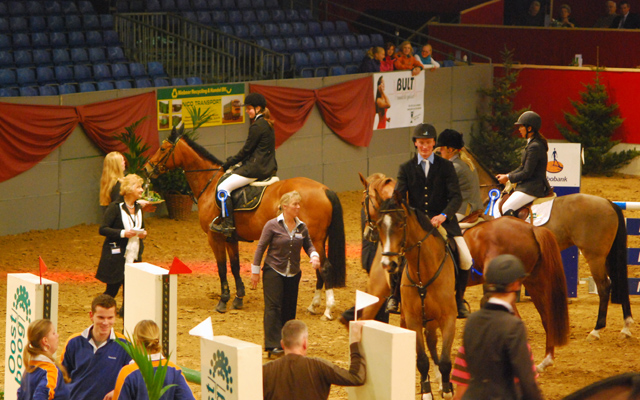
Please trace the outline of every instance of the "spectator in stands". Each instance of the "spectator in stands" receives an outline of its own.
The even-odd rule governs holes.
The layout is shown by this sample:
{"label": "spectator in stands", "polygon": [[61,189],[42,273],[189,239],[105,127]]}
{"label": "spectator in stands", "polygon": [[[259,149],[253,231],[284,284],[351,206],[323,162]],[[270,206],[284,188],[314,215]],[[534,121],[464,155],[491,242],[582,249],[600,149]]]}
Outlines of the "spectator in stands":
{"label": "spectator in stands", "polygon": [[523,26],[538,27],[543,27],[545,23],[545,14],[541,10],[541,2],[535,0],[530,3],[529,8],[526,14],[520,18],[519,25]]}
{"label": "spectator in stands", "polygon": [[[170,361],[164,360],[162,353],[162,348],[160,342],[160,331],[156,323],[151,320],[141,320],[135,327],[133,334],[135,342],[146,349],[149,358],[152,362],[155,372],[160,363],[166,366],[166,373],[164,381],[164,386],[174,385],[163,394],[162,399],[167,400],[196,400],[180,368]],[[146,386],[139,366],[133,360],[130,364],[122,368],[118,376],[113,400],[125,400],[148,399]]]}
{"label": "spectator in stands", "polygon": [[371,47],[367,52],[361,63],[360,68],[360,72],[364,73],[373,72],[381,72],[381,62],[385,56],[385,52],[384,48],[380,47]]}
{"label": "spectator in stands", "polygon": [[621,1],[620,4],[620,14],[614,20],[610,28],[617,29],[640,29],[640,17],[634,13],[630,13],[630,6],[628,1]]}
{"label": "spectator in stands", "polygon": [[288,399],[323,400],[328,399],[331,385],[348,386],[360,386],[364,384],[366,376],[366,368],[364,359],[360,352],[359,345],[362,335],[362,323],[355,323],[351,325],[350,346],[351,359],[349,371],[322,359],[306,356],[308,345],[308,329],[304,322],[297,320],[290,320],[283,326],[281,344],[284,349],[284,357],[263,365],[263,394],[265,400]]}
{"label": "spectator in stands", "polygon": [[560,16],[558,20],[556,20],[554,26],[558,27],[573,28],[575,27],[575,23],[570,16],[571,14],[571,7],[567,4],[562,4],[560,8]]}
{"label": "spectator in stands", "polygon": [[381,65],[380,72],[394,71],[395,53],[395,45],[391,42],[387,42],[385,46],[385,58],[381,61]]}
{"label": "spectator in stands", "polygon": [[433,69],[440,68],[440,64],[434,60],[432,56],[433,50],[431,44],[427,44],[422,47],[420,54],[415,54],[415,58],[423,65],[425,69]]}
{"label": "spectator in stands", "polygon": [[396,59],[394,65],[395,70],[411,70],[413,76],[419,74],[424,68],[421,62],[416,59],[413,54],[413,47],[409,41],[403,41],[400,46],[400,51],[396,53]]}
{"label": "spectator in stands", "polygon": [[67,370],[72,381],[68,386],[71,393],[70,400],[111,400],[117,377],[122,367],[129,364],[131,358],[115,340],[125,340],[122,335],[116,335],[113,329],[116,316],[116,303],[112,296],[101,294],[94,299],[91,306],[90,318],[93,324],[82,332],[71,336],[68,340],[62,355],[62,364]]}
{"label": "spectator in stands", "polygon": [[606,15],[599,18],[593,28],[610,28],[617,15],[617,5],[615,1],[610,0],[605,3],[606,9]]}
{"label": "spectator in stands", "polygon": [[17,392],[17,400],[35,400],[42,399],[69,400],[69,390],[65,383],[70,382],[66,369],[57,363],[54,358],[54,354],[58,348],[59,336],[53,323],[47,319],[41,319],[33,322],[29,325],[27,332],[28,343],[25,347],[23,359],[25,367],[25,372],[22,376],[21,385]]}

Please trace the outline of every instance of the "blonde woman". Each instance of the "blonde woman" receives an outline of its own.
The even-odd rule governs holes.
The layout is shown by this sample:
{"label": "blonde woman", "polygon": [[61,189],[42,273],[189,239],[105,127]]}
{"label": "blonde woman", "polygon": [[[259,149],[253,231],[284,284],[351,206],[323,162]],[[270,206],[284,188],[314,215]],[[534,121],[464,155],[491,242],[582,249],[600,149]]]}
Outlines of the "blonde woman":
{"label": "blonde woman", "polygon": [[120,286],[124,285],[124,267],[127,262],[141,261],[141,257],[144,248],[143,240],[147,235],[144,224],[141,204],[137,202],[143,194],[143,179],[136,174],[129,174],[121,180],[120,193],[123,197],[123,201],[110,203],[104,214],[102,225],[99,230],[100,235],[105,236],[100,261],[96,275],[97,279],[107,284],[105,294],[115,297],[119,290]]}
{"label": "blonde woman", "polygon": [[320,269],[320,262],[319,255],[313,245],[306,225],[298,217],[301,206],[301,195],[296,191],[285,193],[281,198],[279,204],[279,215],[265,224],[253,259],[251,285],[256,290],[260,275],[260,266],[264,252],[267,251],[263,269],[263,289],[265,305],[263,324],[265,333],[265,349],[272,355],[281,355],[283,351],[280,344],[282,327],[287,321],[295,319],[299,284],[301,278],[300,259],[300,252],[303,247],[309,258],[314,269]]}
{"label": "blonde woman", "polygon": [[122,201],[122,198],[120,194],[120,184],[119,180],[124,177],[125,164],[125,160],[122,154],[114,150],[105,156],[100,184],[100,205],[105,208],[113,201]]}
{"label": "blonde woman", "polygon": [[384,48],[380,47],[371,47],[367,52],[361,63],[359,72],[365,73],[374,72],[381,72],[381,62],[385,57],[385,52]]}
{"label": "blonde woman", "polygon": [[[161,352],[160,336],[160,332],[159,328],[155,322],[151,320],[142,320],[136,326],[134,330],[134,341],[145,348],[154,367],[154,371],[162,362],[163,367],[167,363],[167,370],[164,382],[164,386],[173,385],[177,385],[168,389],[162,396],[162,400],[196,400],[186,381],[181,369],[173,363],[165,360]],[[128,365],[123,367],[118,376],[113,397],[114,400],[148,400],[148,395],[144,380],[137,364],[133,361]]]}
{"label": "blonde woman", "polygon": [[25,347],[23,357],[26,370],[22,378],[21,385],[17,392],[17,400],[69,400],[70,393],[66,384],[70,381],[65,368],[57,363],[53,357],[58,347],[59,337],[52,322],[46,318],[32,322],[29,326],[27,332],[28,342]]}

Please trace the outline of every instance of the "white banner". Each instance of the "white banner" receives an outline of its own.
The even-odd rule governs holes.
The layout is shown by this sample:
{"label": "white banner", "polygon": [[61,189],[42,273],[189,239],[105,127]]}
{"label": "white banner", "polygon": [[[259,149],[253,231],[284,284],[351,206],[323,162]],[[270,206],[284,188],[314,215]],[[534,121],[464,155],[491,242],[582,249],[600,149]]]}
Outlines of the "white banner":
{"label": "white banner", "polygon": [[580,187],[581,179],[581,145],[578,143],[550,143],[549,144],[547,170],[547,179],[552,187]]}
{"label": "white banner", "polygon": [[411,71],[393,71],[395,72],[378,73],[373,75],[374,82],[374,98],[376,110],[373,129],[384,129],[414,126],[423,122],[424,112],[424,91],[425,83],[424,70],[415,76],[411,76]]}

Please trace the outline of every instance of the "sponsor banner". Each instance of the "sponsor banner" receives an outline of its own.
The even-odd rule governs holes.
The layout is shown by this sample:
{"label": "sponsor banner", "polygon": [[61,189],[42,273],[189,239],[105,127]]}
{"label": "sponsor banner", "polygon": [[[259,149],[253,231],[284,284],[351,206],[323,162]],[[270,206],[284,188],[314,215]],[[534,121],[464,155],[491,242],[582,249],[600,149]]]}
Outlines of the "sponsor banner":
{"label": "sponsor banner", "polygon": [[547,179],[552,187],[568,187],[579,188],[581,181],[581,145],[577,143],[549,143],[547,170]]}
{"label": "sponsor banner", "polygon": [[373,129],[384,129],[415,126],[423,121],[424,113],[424,91],[425,83],[424,70],[415,76],[411,76],[411,71],[393,71],[395,72],[378,73],[373,75],[374,83],[374,98],[376,113]]}
{"label": "sponsor banner", "polygon": [[244,116],[241,105],[244,101],[244,83],[234,84],[176,87],[157,90],[158,130],[167,130],[183,121],[186,128],[192,128],[193,126],[188,108],[192,107],[202,113],[209,110],[213,117],[204,126],[214,126],[244,123]]}

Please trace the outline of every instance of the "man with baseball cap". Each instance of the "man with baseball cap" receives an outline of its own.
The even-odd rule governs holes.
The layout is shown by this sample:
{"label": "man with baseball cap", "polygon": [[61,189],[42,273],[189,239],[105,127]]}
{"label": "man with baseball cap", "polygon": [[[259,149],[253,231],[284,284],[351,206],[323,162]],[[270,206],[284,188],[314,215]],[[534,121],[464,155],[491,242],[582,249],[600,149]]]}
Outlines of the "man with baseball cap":
{"label": "man with baseball cap", "polygon": [[[518,399],[535,400],[543,398],[535,380],[535,375],[528,346],[525,326],[521,319],[514,315],[513,304],[516,298],[516,292],[520,290],[522,281],[528,276],[520,259],[512,255],[506,254],[498,256],[491,261],[485,271],[485,288],[491,297],[482,309],[471,314],[466,323],[463,338],[463,344],[466,355],[467,369],[470,376],[469,384],[461,399]],[[518,378],[520,390],[516,389],[514,378]]]}
{"label": "man with baseball cap", "polygon": [[[410,160],[404,163],[400,167],[397,180],[396,189],[404,198],[408,195],[409,205],[426,213],[435,227],[442,226],[455,241],[460,253],[470,253],[463,238],[455,213],[461,206],[462,198],[455,168],[451,162],[435,154],[434,149],[436,142],[436,130],[433,125],[422,123],[414,128],[413,141],[417,154]],[[469,274],[464,274],[456,285],[457,291],[456,300],[458,311],[458,318],[466,318],[468,313],[463,296]],[[392,295],[389,300],[388,307],[390,312],[397,312],[397,298],[395,294],[399,279],[400,273],[392,275]],[[467,271],[470,265],[460,268]],[[464,257],[470,264],[470,257]]]}

